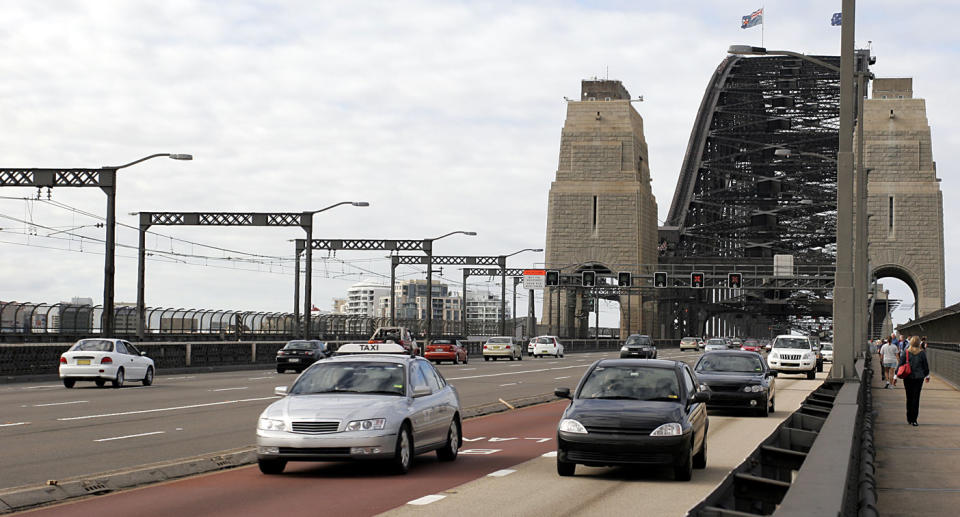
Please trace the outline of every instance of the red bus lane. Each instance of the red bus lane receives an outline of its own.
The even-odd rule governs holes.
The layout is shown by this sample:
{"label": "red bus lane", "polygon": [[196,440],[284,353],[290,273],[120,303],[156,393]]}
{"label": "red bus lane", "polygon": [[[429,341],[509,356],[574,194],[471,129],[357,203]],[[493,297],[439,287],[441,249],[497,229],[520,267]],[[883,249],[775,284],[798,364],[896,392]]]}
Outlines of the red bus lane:
{"label": "red bus lane", "polygon": [[451,463],[439,463],[433,453],[420,455],[407,476],[389,475],[383,465],[371,463],[289,463],[282,476],[262,475],[256,466],[240,468],[53,506],[26,512],[32,517],[48,516],[67,517],[118,515],[127,514],[142,517],[159,517],[200,515],[210,517],[258,516],[283,514],[296,515],[366,516],[380,513],[426,495],[437,494],[496,471],[510,467],[556,449],[556,425],[568,401],[559,401],[463,421],[464,442],[457,460]]}

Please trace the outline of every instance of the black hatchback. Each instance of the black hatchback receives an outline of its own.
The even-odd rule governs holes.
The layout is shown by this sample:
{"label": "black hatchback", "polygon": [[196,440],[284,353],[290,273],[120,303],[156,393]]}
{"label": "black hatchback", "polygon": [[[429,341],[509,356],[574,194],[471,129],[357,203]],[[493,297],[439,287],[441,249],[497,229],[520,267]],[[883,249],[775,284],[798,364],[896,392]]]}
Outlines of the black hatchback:
{"label": "black hatchback", "polygon": [[752,410],[760,416],[765,417],[775,410],[775,399],[776,389],[775,382],[776,372],[770,370],[766,362],[758,352],[736,351],[711,351],[703,354],[696,365],[695,371],[700,382],[708,388],[711,394],[709,408],[743,408]]}
{"label": "black hatchback", "polygon": [[657,349],[651,337],[647,335],[630,335],[620,350],[620,358],[642,358],[653,359],[657,358]]}
{"label": "black hatchback", "polygon": [[663,360],[608,359],[595,362],[583,376],[575,393],[571,394],[569,388],[560,388],[555,391],[556,396],[572,399],[558,426],[557,472],[561,476],[573,476],[577,464],[594,466],[654,465],[673,467],[675,480],[691,480],[693,468],[706,468],[708,416],[705,405],[710,393],[699,391],[697,380],[689,366],[682,362]]}
{"label": "black hatchback", "polygon": [[283,373],[288,369],[301,372],[316,361],[327,357],[331,354],[330,350],[325,342],[317,340],[293,340],[286,343],[284,347],[277,352],[276,359],[276,369],[278,373]]}

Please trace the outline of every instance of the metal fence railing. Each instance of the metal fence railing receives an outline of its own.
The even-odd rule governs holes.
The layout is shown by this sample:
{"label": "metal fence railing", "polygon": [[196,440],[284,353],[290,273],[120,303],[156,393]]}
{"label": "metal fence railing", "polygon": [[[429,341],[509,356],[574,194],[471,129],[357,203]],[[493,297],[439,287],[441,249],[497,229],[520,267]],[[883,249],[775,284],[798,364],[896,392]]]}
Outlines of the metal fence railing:
{"label": "metal fence railing", "polygon": [[956,344],[933,343],[929,343],[926,352],[931,371],[955,386],[960,386],[960,345]]}

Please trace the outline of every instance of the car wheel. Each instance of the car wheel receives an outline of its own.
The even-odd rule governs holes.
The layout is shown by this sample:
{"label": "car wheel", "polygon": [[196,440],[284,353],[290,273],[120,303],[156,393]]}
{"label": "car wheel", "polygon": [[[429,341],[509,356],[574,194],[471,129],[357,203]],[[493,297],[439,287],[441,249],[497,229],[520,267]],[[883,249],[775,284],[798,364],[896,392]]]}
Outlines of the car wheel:
{"label": "car wheel", "polygon": [[405,425],[401,427],[396,446],[395,455],[393,462],[393,466],[396,473],[402,475],[408,472],[412,463],[413,451],[409,428]]}
{"label": "car wheel", "polygon": [[516,359],[511,353],[510,360],[510,361],[514,361]]}
{"label": "car wheel", "polygon": [[460,441],[459,425],[456,419],[454,419],[449,426],[447,440],[445,444],[442,448],[437,450],[437,456],[440,461],[453,461],[457,458]]}
{"label": "car wheel", "polygon": [[285,371],[285,369],[278,366],[276,369],[277,373],[280,374],[284,373]]}
{"label": "car wheel", "polygon": [[691,449],[685,456],[681,464],[674,466],[674,478],[678,481],[689,481],[692,479],[693,461],[693,457],[692,444]]}
{"label": "car wheel", "polygon": [[106,382],[106,381],[102,379],[98,379],[96,380],[95,381],[95,385],[100,388],[102,388],[105,386]]}
{"label": "car wheel", "polygon": [[814,368],[807,372],[807,379],[810,380],[814,379],[816,375],[816,369]]}
{"label": "car wheel", "polygon": [[771,399],[769,403],[769,411],[770,413],[774,413],[775,411],[775,398],[771,398]]}
{"label": "car wheel", "polygon": [[117,372],[115,379],[112,380],[112,387],[116,389],[122,387],[124,382],[124,372],[123,368],[119,368]]}
{"label": "car wheel", "polygon": [[769,413],[769,405],[765,403],[763,408],[761,408],[757,409],[757,412],[758,416],[763,417],[768,417]]}
{"label": "car wheel", "polygon": [[707,462],[707,441],[705,436],[700,452],[695,455],[693,459],[693,467],[696,469],[705,469]]}
{"label": "car wheel", "polygon": [[154,378],[154,370],[152,366],[147,369],[145,376],[142,381],[143,386],[151,386],[153,382]]}
{"label": "car wheel", "polygon": [[523,355],[521,352],[518,356],[518,360],[521,361],[523,360]]}
{"label": "car wheel", "polygon": [[489,361],[490,359],[489,357],[485,356],[484,357],[484,361]]}
{"label": "car wheel", "polygon": [[272,475],[281,474],[286,466],[287,460],[266,460],[262,459],[257,461],[259,469],[263,474]]}
{"label": "car wheel", "polygon": [[[75,379],[71,379],[65,378],[63,380],[62,378],[63,384],[66,388],[73,388],[75,385]],[[98,381],[96,382],[100,382],[102,381]]]}
{"label": "car wheel", "polygon": [[557,464],[557,472],[559,476],[574,476],[576,468],[576,463],[565,462],[560,460],[558,453]]}

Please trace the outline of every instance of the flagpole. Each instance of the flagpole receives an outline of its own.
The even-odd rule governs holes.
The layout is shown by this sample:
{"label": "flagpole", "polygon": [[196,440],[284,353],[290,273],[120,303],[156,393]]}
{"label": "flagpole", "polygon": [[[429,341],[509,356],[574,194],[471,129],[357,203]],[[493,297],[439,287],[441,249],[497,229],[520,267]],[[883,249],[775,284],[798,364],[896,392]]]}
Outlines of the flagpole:
{"label": "flagpole", "polygon": [[761,47],[764,47],[764,42],[765,20],[765,5],[762,4],[761,9]]}

